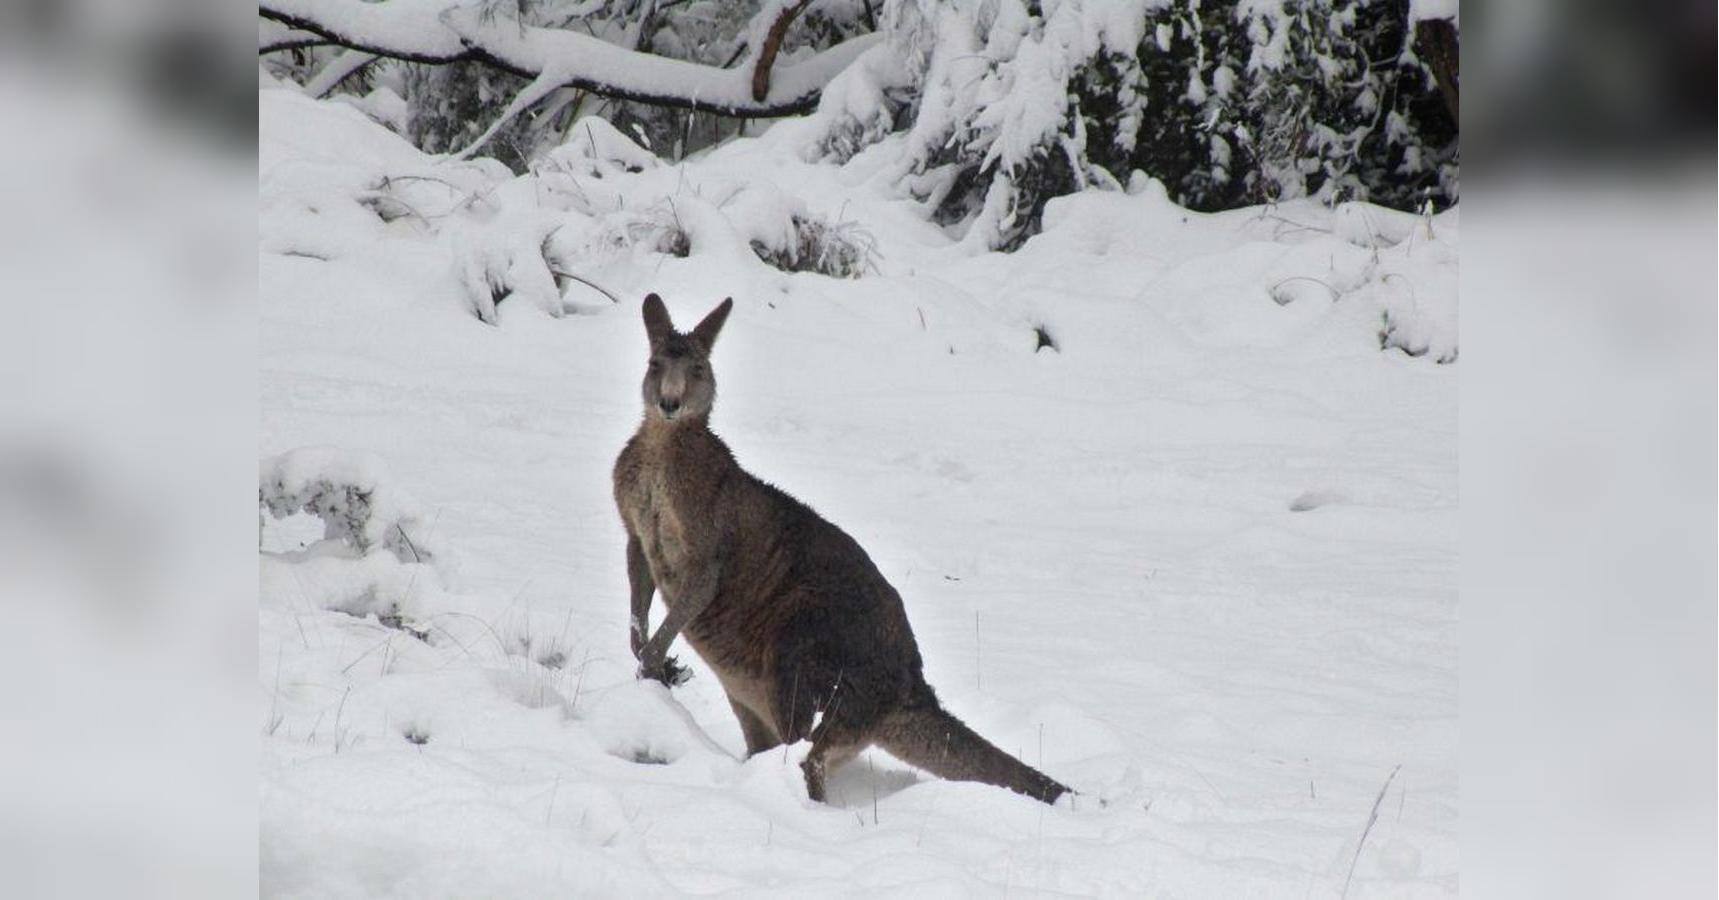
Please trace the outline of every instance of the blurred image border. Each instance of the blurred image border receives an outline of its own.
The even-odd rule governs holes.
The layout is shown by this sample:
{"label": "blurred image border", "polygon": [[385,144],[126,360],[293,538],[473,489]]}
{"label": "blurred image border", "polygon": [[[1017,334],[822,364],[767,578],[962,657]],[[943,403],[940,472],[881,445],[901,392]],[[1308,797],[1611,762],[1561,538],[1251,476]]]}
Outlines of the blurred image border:
{"label": "blurred image border", "polygon": [[[1462,361],[1463,893],[1477,897],[1710,897],[1715,895],[1719,604],[1719,400],[1713,3],[1513,2],[1467,5]],[[0,864],[30,896],[232,896],[256,892],[257,706],[253,541],[257,406],[255,287],[255,108],[249,104],[252,8],[203,0],[0,4],[0,111],[19,124],[1,144],[0,274],[7,285],[0,369],[13,380],[0,409],[0,700],[9,745],[0,768]]]}

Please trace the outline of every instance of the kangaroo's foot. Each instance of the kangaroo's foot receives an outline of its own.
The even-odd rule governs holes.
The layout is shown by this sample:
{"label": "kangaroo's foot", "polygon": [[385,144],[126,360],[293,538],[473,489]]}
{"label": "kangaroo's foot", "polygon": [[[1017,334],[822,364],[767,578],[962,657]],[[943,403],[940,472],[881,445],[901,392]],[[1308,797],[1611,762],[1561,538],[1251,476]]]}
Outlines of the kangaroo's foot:
{"label": "kangaroo's foot", "polygon": [[820,803],[827,802],[825,780],[828,774],[851,760],[870,743],[848,729],[828,727],[832,724],[827,721],[812,736],[813,745],[805,761],[801,764],[806,780],[809,798]]}

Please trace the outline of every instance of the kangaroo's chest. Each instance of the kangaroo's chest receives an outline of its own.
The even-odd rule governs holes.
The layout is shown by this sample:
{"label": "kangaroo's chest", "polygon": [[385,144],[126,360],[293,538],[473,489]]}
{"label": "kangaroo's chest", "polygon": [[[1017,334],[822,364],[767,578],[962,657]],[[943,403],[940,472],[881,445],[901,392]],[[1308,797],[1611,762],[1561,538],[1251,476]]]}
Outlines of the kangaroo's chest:
{"label": "kangaroo's chest", "polygon": [[714,555],[710,512],[695,493],[674,481],[671,467],[662,461],[646,459],[625,475],[617,486],[620,511],[631,532],[638,537],[653,577],[662,589],[664,599],[672,605],[678,598],[678,591],[696,567],[707,564]]}

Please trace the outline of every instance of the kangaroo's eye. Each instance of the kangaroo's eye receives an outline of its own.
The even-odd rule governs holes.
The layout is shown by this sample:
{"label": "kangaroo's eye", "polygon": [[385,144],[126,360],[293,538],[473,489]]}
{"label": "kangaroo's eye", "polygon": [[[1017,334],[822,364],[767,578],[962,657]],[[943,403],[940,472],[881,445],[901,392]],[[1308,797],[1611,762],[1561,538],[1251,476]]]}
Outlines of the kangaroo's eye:
{"label": "kangaroo's eye", "polygon": [[696,377],[703,377],[706,373],[706,368],[700,364],[695,366],[691,367],[691,373]]}
{"label": "kangaroo's eye", "polygon": [[662,365],[658,360],[651,360],[648,365],[648,370],[653,373],[661,371]]}

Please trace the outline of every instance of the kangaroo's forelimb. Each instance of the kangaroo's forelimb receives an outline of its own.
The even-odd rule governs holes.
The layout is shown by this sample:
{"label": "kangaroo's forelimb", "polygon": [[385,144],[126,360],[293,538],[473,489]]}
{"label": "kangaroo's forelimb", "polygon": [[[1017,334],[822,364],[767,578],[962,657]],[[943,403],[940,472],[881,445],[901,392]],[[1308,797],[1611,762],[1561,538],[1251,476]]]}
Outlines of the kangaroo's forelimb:
{"label": "kangaroo's forelimb", "polygon": [[668,649],[686,626],[703,612],[715,597],[719,581],[719,573],[715,566],[711,566],[691,580],[670,603],[665,595],[665,604],[668,608],[667,614],[655,633],[645,642],[638,655],[641,676],[664,681],[667,673],[665,663]]}
{"label": "kangaroo's forelimb", "polygon": [[626,547],[627,572],[629,577],[631,618],[629,633],[631,651],[636,660],[640,660],[647,641],[650,609],[656,585],[640,540],[636,535],[629,534]]}

